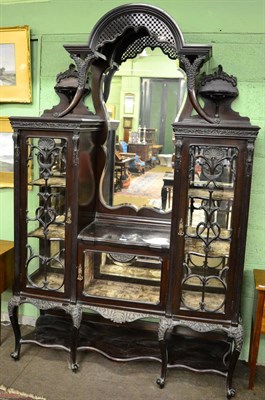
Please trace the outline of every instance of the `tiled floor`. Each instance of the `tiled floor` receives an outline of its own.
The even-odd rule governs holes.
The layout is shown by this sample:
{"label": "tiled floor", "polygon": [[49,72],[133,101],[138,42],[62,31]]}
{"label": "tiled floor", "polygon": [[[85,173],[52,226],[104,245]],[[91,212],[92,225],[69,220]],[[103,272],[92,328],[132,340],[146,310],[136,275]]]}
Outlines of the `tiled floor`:
{"label": "tiled floor", "polygon": [[[208,373],[200,374],[182,370],[172,369],[168,371],[167,380],[164,389],[160,389],[155,383],[160,371],[160,364],[155,361],[148,361],[120,363],[111,361],[99,354],[92,352],[84,352],[79,354],[80,368],[76,374],[69,369],[69,355],[66,351],[40,347],[36,345],[28,344],[23,344],[19,361],[12,360],[9,354],[13,351],[14,341],[13,331],[10,326],[2,326],[2,345],[0,349],[0,384],[21,391],[44,397],[48,400],[156,400],[203,400],[207,399],[222,400],[226,399],[225,377]],[[260,400],[265,399],[265,367],[257,367],[254,390],[250,391],[247,389],[248,383],[248,368],[245,362],[239,361],[237,365],[234,377],[234,386],[236,390],[236,400]],[[29,327],[22,326],[22,333],[28,332]]]}

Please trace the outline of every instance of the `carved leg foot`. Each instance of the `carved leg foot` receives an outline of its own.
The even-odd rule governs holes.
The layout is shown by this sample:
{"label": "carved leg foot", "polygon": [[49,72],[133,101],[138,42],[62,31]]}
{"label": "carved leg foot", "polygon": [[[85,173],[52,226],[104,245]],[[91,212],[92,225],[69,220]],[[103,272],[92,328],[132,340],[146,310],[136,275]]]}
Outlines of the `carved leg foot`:
{"label": "carved leg foot", "polygon": [[232,387],[232,381],[235,368],[237,362],[241,351],[243,340],[243,330],[241,324],[232,331],[232,335],[234,342],[234,347],[231,358],[228,370],[227,381],[227,398],[230,399],[230,398],[235,396],[235,391]]}
{"label": "carved leg foot", "polygon": [[173,325],[172,324],[172,320],[168,318],[161,318],[160,320],[158,334],[159,344],[161,356],[161,375],[157,380],[156,382],[162,390],[163,386],[164,388],[167,371],[168,361],[168,357],[167,344],[165,338],[168,329],[171,329]]}
{"label": "carved leg foot", "polygon": [[76,352],[77,346],[77,340],[79,329],[75,327],[73,327],[72,338],[71,344],[70,357],[71,369],[73,372],[77,372],[79,365],[76,361],[76,356],[77,350]]}
{"label": "carved leg foot", "polygon": [[72,319],[73,323],[71,341],[70,356],[70,360],[71,368],[73,372],[77,372],[79,365],[76,361],[77,349],[77,345],[79,330],[81,322],[82,316],[82,310],[79,306],[70,308],[70,312]]}
{"label": "carved leg foot", "polygon": [[11,298],[9,305],[9,316],[15,337],[15,350],[9,355],[15,360],[19,360],[21,345],[20,341],[21,339],[21,334],[20,327],[18,321],[18,305],[14,304]]}
{"label": "carved leg foot", "polygon": [[167,370],[168,357],[167,348],[165,340],[160,340],[159,342],[161,354],[162,363],[161,368],[161,375],[157,380],[156,382],[162,390],[163,386],[164,388],[166,376]]}
{"label": "carved leg foot", "polygon": [[160,388],[160,389],[164,388],[165,383],[165,379],[163,378],[158,378],[156,381],[156,382]]}
{"label": "carved leg foot", "polygon": [[230,399],[235,396],[236,391],[232,388],[231,388],[227,390],[227,399]]}
{"label": "carved leg foot", "polygon": [[10,357],[14,359],[16,361],[18,361],[20,357],[20,345],[19,348],[18,348],[13,352],[10,353]]}
{"label": "carved leg foot", "polygon": [[75,362],[76,363],[72,363],[71,366],[71,370],[76,373],[77,372],[79,368],[79,364]]}
{"label": "carved leg foot", "polygon": [[233,389],[232,384],[233,375],[237,361],[241,352],[236,349],[234,349],[232,355],[228,371],[227,380],[227,398],[230,399],[230,398],[235,396],[235,389]]}

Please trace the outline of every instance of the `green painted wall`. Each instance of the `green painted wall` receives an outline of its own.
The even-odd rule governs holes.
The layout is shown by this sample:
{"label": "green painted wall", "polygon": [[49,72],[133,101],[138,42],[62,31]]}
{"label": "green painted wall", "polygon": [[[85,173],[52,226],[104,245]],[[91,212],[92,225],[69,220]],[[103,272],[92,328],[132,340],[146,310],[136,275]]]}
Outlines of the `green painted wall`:
{"label": "green painted wall", "polygon": [[[247,360],[252,307],[255,294],[252,269],[256,268],[265,269],[264,259],[265,237],[265,192],[264,183],[265,157],[265,0],[246,1],[242,0],[171,0],[162,1],[148,1],[148,3],[162,8],[176,20],[187,43],[211,43],[213,47],[213,57],[210,63],[210,70],[222,63],[225,72],[237,76],[240,95],[235,102],[234,109],[249,117],[252,123],[259,125],[261,129],[256,143],[249,220],[242,301],[242,311],[245,339],[241,358]],[[98,19],[107,11],[126,2],[110,0],[74,0],[51,0],[14,3],[10,1],[0,0],[0,26],[8,26],[29,25],[31,29],[31,37],[33,80],[33,104],[1,104],[0,115],[4,116],[17,115],[40,115],[45,108],[50,108],[59,101],[53,90],[56,75],[67,68],[71,61],[62,45],[69,43],[85,43],[90,31]],[[13,189],[0,189],[0,239],[13,240]],[[265,338],[262,338],[258,362],[265,364]],[[10,291],[3,295],[5,312]],[[35,315],[31,307],[21,310],[28,315]]]}

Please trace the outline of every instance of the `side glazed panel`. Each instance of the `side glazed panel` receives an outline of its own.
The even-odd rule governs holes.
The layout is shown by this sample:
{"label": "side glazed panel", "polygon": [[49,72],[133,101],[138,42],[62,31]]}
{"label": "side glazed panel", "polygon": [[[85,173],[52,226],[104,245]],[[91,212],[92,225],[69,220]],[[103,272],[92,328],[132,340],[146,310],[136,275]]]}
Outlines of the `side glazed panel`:
{"label": "side glazed panel", "polygon": [[72,141],[65,135],[60,136],[57,132],[44,134],[34,132],[34,134],[22,132],[20,140],[21,146],[20,179],[21,183],[20,202],[20,225],[22,234],[20,242],[20,259],[19,259],[21,282],[19,290],[29,293],[39,293],[43,292],[47,295],[54,297],[70,297],[70,272],[67,266],[71,264],[71,247],[68,243],[71,238],[71,230],[73,219],[71,201],[71,192],[67,189],[69,182],[73,180],[74,169],[72,163],[73,153]]}
{"label": "side glazed panel", "polygon": [[184,257],[181,284],[181,309],[195,311],[219,313],[224,313],[227,293],[227,276],[230,266],[229,256],[232,231],[232,216],[234,200],[236,174],[238,166],[238,151],[235,147],[192,145],[189,149],[189,178],[187,202],[188,206],[185,224],[185,234]]}
{"label": "side glazed panel", "polygon": [[38,206],[34,209],[28,209],[26,218],[27,226],[27,258],[25,267],[26,269],[26,284],[29,287],[60,292],[64,291],[65,248],[65,225],[67,216],[65,212],[65,191],[66,159],[65,154],[67,147],[67,142],[65,139],[41,138],[35,138],[27,141],[29,157],[34,166],[37,175],[35,179],[29,181],[29,186],[38,200]]}

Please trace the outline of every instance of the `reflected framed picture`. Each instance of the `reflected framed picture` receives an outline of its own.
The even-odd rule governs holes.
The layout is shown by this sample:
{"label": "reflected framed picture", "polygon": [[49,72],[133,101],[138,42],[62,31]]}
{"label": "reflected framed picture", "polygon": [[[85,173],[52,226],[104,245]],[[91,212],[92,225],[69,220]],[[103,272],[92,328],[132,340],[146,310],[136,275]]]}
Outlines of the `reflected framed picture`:
{"label": "reflected framed picture", "polygon": [[13,133],[12,128],[8,117],[0,117],[0,188],[10,188],[14,187],[13,178],[14,180],[13,166],[14,168],[14,160],[13,139],[12,137]]}
{"label": "reflected framed picture", "polygon": [[132,127],[133,117],[124,117],[123,120],[123,127],[128,129],[132,129]]}
{"label": "reflected framed picture", "polygon": [[108,115],[110,119],[115,119],[115,106],[111,104],[107,104],[107,109]]}
{"label": "reflected framed picture", "polygon": [[19,27],[0,28],[0,102],[5,103],[30,103],[32,99],[31,70],[30,53],[30,32],[28,26],[23,26]]}
{"label": "reflected framed picture", "polygon": [[128,94],[125,94],[124,103],[124,114],[133,114],[134,112],[134,104],[135,98],[134,94],[130,93],[126,93]]}

